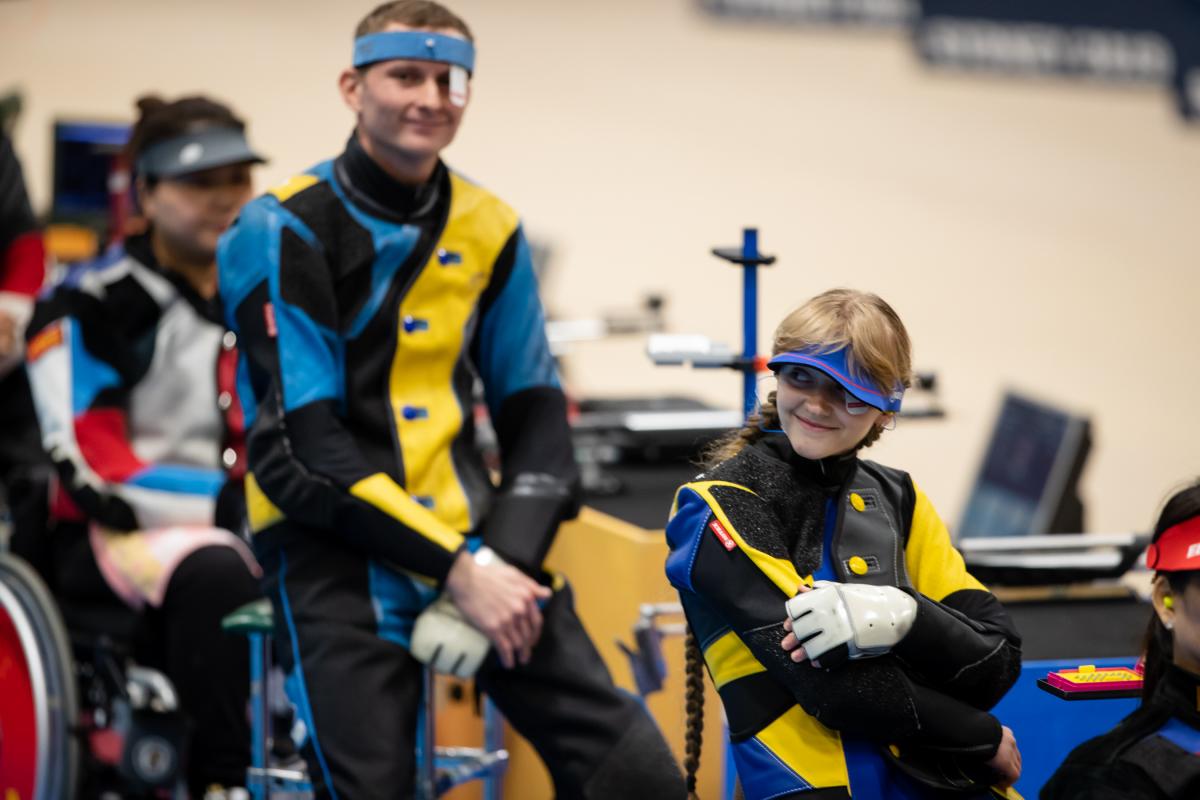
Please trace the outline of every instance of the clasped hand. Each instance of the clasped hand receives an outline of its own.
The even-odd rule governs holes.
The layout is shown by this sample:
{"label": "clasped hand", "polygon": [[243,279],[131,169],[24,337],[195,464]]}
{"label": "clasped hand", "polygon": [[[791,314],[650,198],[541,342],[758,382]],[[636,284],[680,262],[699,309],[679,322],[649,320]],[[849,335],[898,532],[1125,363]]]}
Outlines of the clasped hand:
{"label": "clasped hand", "polygon": [[505,562],[488,548],[482,548],[474,554],[464,551],[458,555],[447,576],[444,593],[416,618],[410,644],[413,656],[437,671],[463,678],[471,678],[482,663],[490,647],[495,646],[499,659],[505,668],[527,663],[541,634],[542,618],[539,601],[549,598],[551,592]]}
{"label": "clasped hand", "polygon": [[[798,594],[786,602],[784,628],[790,632],[782,639],[781,646],[791,653],[792,661],[801,662],[807,659],[818,667],[817,659],[829,652],[832,659],[842,658],[861,659],[886,653],[907,634],[916,616],[917,607],[915,599],[896,587],[817,581],[811,589],[802,585]],[[830,653],[844,647],[844,651]]]}

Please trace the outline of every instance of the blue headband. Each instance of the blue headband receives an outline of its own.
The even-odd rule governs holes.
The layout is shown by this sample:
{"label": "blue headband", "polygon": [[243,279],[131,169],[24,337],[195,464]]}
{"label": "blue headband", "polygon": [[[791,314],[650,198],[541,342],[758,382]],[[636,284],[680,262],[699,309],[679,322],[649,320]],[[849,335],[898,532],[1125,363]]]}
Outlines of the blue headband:
{"label": "blue headband", "polygon": [[848,347],[830,352],[821,352],[816,349],[797,350],[783,353],[773,356],[766,366],[776,372],[783,364],[801,364],[815,367],[830,376],[848,392],[864,402],[882,411],[889,412],[899,412],[904,391],[903,385],[897,384],[891,393],[885,393],[868,377],[860,377],[860,373],[852,372],[847,361]]}
{"label": "blue headband", "polygon": [[395,59],[407,59],[443,62],[463,67],[469,73],[474,73],[475,49],[471,42],[462,38],[426,31],[385,31],[366,35],[355,39],[353,66],[359,68],[381,61]]}

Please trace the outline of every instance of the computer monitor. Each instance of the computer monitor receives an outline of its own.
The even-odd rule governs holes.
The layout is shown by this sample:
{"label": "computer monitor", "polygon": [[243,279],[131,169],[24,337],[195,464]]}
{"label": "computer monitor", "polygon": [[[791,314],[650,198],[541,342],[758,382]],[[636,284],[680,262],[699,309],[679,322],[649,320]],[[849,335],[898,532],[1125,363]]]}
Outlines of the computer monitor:
{"label": "computer monitor", "polygon": [[53,194],[50,218],[54,222],[71,222],[91,227],[103,233],[111,223],[113,187],[110,183],[116,161],[130,134],[130,125],[118,123],[82,121],[59,121],[54,124]]}
{"label": "computer monitor", "polygon": [[1084,528],[1083,509],[1076,487],[1091,444],[1090,424],[1087,419],[1009,392],[1005,398],[955,538],[974,537],[1028,536],[1055,533],[1082,533]]}

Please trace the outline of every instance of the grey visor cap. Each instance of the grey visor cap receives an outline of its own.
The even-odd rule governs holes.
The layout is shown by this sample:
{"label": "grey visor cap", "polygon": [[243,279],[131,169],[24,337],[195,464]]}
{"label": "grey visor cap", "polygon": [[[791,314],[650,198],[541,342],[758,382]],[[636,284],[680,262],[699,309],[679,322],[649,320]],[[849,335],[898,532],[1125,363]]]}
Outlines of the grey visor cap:
{"label": "grey visor cap", "polygon": [[221,127],[211,127],[158,142],[146,149],[138,158],[135,165],[138,173],[153,178],[173,178],[217,167],[240,163],[266,163],[264,159],[251,149],[243,133],[235,128]]}

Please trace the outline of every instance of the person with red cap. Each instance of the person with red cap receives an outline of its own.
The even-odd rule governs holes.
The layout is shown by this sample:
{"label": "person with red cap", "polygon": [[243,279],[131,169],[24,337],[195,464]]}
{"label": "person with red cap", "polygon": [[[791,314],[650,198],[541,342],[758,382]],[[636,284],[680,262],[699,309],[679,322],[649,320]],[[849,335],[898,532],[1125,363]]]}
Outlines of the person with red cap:
{"label": "person with red cap", "polygon": [[1154,528],[1154,536],[1145,556],[1148,568],[1155,570],[1151,600],[1153,607],[1146,634],[1144,652],[1144,681],[1141,705],[1113,729],[1076,747],[1043,788],[1041,800],[1178,800],[1200,798],[1200,481],[1175,493],[1165,505]]}

